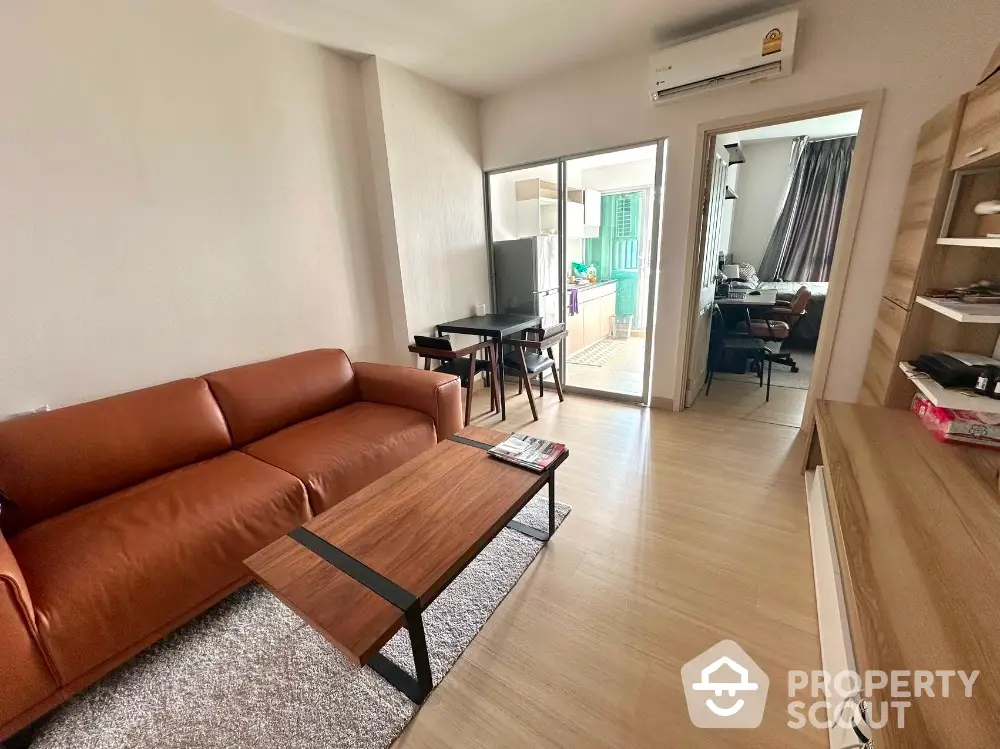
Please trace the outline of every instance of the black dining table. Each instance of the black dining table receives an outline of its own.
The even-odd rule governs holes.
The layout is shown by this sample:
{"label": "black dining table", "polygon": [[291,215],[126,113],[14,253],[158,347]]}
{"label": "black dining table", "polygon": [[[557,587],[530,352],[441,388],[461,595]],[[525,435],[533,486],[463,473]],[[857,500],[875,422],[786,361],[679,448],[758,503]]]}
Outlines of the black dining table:
{"label": "black dining table", "polygon": [[502,339],[531,328],[539,327],[542,320],[540,316],[505,313],[466,317],[437,325],[438,335],[449,333],[475,335],[492,340],[496,346],[499,369],[499,383],[501,420],[506,420],[504,366],[501,345]]}

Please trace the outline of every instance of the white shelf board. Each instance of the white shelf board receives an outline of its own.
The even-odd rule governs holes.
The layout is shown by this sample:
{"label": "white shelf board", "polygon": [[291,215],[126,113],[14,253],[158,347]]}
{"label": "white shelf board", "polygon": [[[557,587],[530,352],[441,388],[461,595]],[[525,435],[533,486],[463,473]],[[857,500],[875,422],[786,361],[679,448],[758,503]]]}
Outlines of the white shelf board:
{"label": "white shelf board", "polygon": [[899,367],[910,380],[934,405],[949,409],[974,411],[984,413],[1000,413],[1000,400],[995,400],[985,396],[975,394],[970,391],[945,388],[925,374],[917,371],[907,362],[900,362]]}
{"label": "white shelf board", "polygon": [[919,295],[915,300],[920,304],[948,317],[963,323],[1000,323],[1000,304],[973,304],[960,302],[952,300],[931,298]]}
{"label": "white shelf board", "polygon": [[958,238],[942,237],[937,240],[937,245],[965,247],[990,248],[1000,249],[1000,238]]}

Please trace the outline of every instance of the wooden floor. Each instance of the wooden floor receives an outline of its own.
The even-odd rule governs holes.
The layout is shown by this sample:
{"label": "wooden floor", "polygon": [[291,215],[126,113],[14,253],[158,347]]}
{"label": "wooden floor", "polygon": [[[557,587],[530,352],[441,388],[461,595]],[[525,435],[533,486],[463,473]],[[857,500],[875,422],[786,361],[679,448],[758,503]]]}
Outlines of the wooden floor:
{"label": "wooden floor", "polygon": [[[572,455],[558,473],[558,498],[574,507],[571,514],[395,744],[398,749],[497,747],[633,748],[826,747],[825,731],[787,728],[787,670],[821,668],[798,430],[693,411],[677,414],[571,396],[562,405],[550,390],[538,401],[541,420],[532,424],[525,397],[511,397],[505,424],[491,416],[476,418],[474,423],[555,438],[570,445]],[[768,674],[771,682],[764,725],[753,731],[714,731],[694,728],[688,719],[680,676],[680,666],[720,640],[737,640]],[[488,399],[479,393],[473,411],[485,413]]]}
{"label": "wooden floor", "polygon": [[567,362],[562,374],[564,382],[569,385],[599,391],[641,396],[643,389],[643,374],[645,362],[645,336],[632,336],[626,341],[615,342],[616,350],[609,360],[599,367]]}
{"label": "wooden floor", "polygon": [[710,415],[734,420],[738,419],[797,428],[802,422],[808,391],[803,389],[772,386],[770,400],[765,402],[765,388],[760,387],[757,382],[748,382],[717,379],[712,382],[711,392],[706,395],[704,386],[691,408],[692,415]]}

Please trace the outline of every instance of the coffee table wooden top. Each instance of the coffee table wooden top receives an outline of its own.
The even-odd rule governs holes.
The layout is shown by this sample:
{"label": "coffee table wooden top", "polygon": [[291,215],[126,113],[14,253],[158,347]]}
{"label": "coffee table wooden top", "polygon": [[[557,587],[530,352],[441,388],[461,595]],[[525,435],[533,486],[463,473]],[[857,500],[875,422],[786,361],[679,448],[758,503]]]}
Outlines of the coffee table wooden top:
{"label": "coffee table wooden top", "polygon": [[[486,450],[446,439],[305,524],[305,528],[421,599],[421,606],[425,608],[542,487],[548,478],[488,457]],[[403,612],[287,535],[245,560],[255,577],[359,666],[364,664],[404,625]],[[507,433],[468,426],[458,434],[469,439],[493,445],[505,440]]]}

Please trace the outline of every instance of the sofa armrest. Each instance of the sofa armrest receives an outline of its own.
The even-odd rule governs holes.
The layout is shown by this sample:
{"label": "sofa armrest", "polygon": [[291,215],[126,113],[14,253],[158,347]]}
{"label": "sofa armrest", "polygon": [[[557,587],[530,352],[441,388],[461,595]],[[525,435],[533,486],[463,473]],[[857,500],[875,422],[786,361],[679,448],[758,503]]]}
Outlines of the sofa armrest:
{"label": "sofa armrest", "polygon": [[25,713],[56,692],[58,685],[39,642],[34,610],[22,572],[5,538],[0,534],[0,739],[18,729],[38,715],[25,717]]}
{"label": "sofa armrest", "polygon": [[463,425],[460,381],[454,376],[395,365],[368,363],[354,363],[354,370],[362,400],[413,409],[425,413],[434,420],[438,442],[446,439],[461,429]]}

